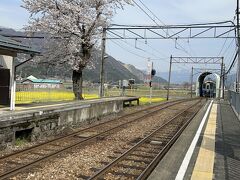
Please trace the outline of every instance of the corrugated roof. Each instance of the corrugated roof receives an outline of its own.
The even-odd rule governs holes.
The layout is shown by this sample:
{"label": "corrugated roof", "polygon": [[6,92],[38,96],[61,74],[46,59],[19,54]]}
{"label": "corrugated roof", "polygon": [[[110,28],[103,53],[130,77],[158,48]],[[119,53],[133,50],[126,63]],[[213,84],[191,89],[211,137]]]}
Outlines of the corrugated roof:
{"label": "corrugated roof", "polygon": [[44,79],[27,79],[24,81],[28,80],[33,82],[34,83],[47,83],[58,84],[62,82],[60,80],[56,80]]}
{"label": "corrugated roof", "polygon": [[4,36],[0,35],[0,48],[2,48],[8,50],[19,52],[29,53],[40,54],[40,51],[37,50],[32,48],[32,47],[25,45],[24,45],[21,43]]}

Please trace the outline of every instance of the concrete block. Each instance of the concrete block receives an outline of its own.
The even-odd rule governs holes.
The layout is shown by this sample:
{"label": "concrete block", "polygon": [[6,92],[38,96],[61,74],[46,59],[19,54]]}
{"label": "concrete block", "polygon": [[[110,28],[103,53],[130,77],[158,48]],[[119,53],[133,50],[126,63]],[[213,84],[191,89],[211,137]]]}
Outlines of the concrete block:
{"label": "concrete block", "polygon": [[[74,102],[71,106],[61,107],[47,107],[43,109],[29,110],[16,114],[12,113],[6,116],[0,117],[1,121],[0,128],[0,146],[3,147],[9,142],[15,142],[15,132],[24,130],[28,129],[32,129],[31,140],[33,141],[50,135],[57,134],[61,133],[64,129],[81,126],[82,123],[86,122],[90,122],[97,119],[98,120],[104,115],[121,111],[123,108],[123,98],[113,98],[110,100],[106,100],[106,99],[87,102]],[[40,110],[43,112],[39,114]]]}
{"label": "concrete block", "polygon": [[15,139],[14,132],[10,132],[6,134],[4,140],[5,138],[5,142],[13,142]]}

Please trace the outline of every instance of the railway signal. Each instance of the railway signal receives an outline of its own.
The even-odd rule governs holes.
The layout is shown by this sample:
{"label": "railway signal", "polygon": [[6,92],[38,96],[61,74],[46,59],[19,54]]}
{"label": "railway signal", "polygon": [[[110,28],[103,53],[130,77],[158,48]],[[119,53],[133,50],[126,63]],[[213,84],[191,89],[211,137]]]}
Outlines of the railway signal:
{"label": "railway signal", "polygon": [[156,71],[157,70],[153,69],[153,62],[149,61],[151,60],[149,58],[147,66],[148,67],[148,71],[147,71],[148,73],[147,77],[149,78],[147,79],[149,83],[150,91],[150,104],[152,101],[152,78],[156,75]]}

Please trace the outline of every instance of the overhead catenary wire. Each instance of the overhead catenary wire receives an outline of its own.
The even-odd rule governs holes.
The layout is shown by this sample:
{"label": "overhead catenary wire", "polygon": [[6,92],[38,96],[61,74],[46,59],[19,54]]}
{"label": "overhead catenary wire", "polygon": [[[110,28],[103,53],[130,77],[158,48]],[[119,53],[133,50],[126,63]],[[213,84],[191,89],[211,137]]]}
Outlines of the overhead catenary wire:
{"label": "overhead catenary wire", "polygon": [[[139,4],[134,0],[133,1],[133,3],[139,7],[156,25],[161,26],[155,21],[156,20],[152,18]],[[179,46],[181,48],[179,48],[176,46],[175,45],[176,49],[177,49],[182,51],[191,56],[191,54],[183,47],[177,42],[177,39],[175,39],[175,44]],[[141,4],[144,4],[144,7],[148,9],[154,16],[155,17],[159,20],[160,20],[146,5],[141,1],[140,0]],[[164,30],[163,31],[168,34],[168,32]],[[161,21],[159,21],[163,23],[161,24],[165,24]]]}
{"label": "overhead catenary wire", "polygon": [[[217,56],[220,56],[226,44],[227,40],[227,37],[224,41],[223,45],[220,50],[220,51]],[[229,36],[229,33],[228,34]]]}
{"label": "overhead catenary wire", "polygon": [[[233,61],[235,56],[236,51],[237,53],[237,48],[236,46],[235,50],[232,55],[229,59]],[[233,62],[229,61],[228,66],[225,67],[230,67],[230,64]]]}
{"label": "overhead catenary wire", "polygon": [[[127,48],[123,47],[122,45],[118,43],[114,40],[111,40],[110,38],[111,43],[112,42],[119,47],[124,50],[131,54],[132,54],[140,58],[145,60],[150,58],[151,60],[156,61],[163,61],[163,60],[167,62],[168,62],[169,57],[162,58],[155,56],[156,58],[149,57],[145,56],[142,56],[136,53],[131,51]],[[177,64],[176,65],[177,67],[181,69],[186,71],[187,69]],[[123,42],[130,46],[130,47],[134,48],[136,47],[132,46],[128,43],[122,40],[120,41]],[[147,54],[147,51],[146,52]]]}
{"label": "overhead catenary wire", "polygon": [[114,44],[118,46],[124,50],[138,57],[143,59],[147,59],[149,57],[143,56],[142,56],[136,53],[131,51],[128,49],[124,47],[115,41],[114,41],[110,39],[110,41],[114,43]]}
{"label": "overhead catenary wire", "polygon": [[150,28],[161,27],[169,27],[167,28],[174,27],[181,27],[190,26],[188,27],[195,26],[201,26],[216,25],[220,25],[229,23],[234,26],[236,25],[230,20],[228,20],[226,21],[211,22],[209,23],[198,23],[192,24],[194,23],[186,24],[179,24],[175,25],[173,24],[161,26],[161,25],[154,26],[144,25],[134,25],[118,24],[114,24],[116,23],[111,24],[110,28],[111,27],[114,26],[129,27],[138,28],[136,27],[142,28],[146,27],[146,26]]}
{"label": "overhead catenary wire", "polygon": [[234,65],[236,62],[238,54],[238,52],[236,52],[233,60],[230,66],[226,72],[225,71],[225,75],[230,73],[231,69],[235,66]]}
{"label": "overhead catenary wire", "polygon": [[[139,0],[139,1],[151,14],[160,22],[164,25],[166,26],[166,25],[159,17],[154,14],[156,13],[153,13],[153,11],[145,5],[142,1],[143,0]],[[188,43],[189,50],[193,52],[193,51],[189,44],[189,40]],[[166,32],[167,34],[169,33],[167,32]],[[172,29],[171,31],[173,32]]]}
{"label": "overhead catenary wire", "polygon": [[148,8],[141,0],[137,0],[152,14],[152,15],[160,22],[165,25],[163,21],[157,16],[153,13],[154,12],[149,9],[151,8]]}
{"label": "overhead catenary wire", "polygon": [[[129,46],[133,48],[134,48],[147,54],[151,56],[154,56],[155,58],[157,58],[157,59],[162,59],[162,58],[159,57],[154,54],[151,53],[145,50],[140,48],[136,48],[136,47],[124,41],[120,41],[123,42]],[[164,59],[164,58],[163,59]]]}
{"label": "overhead catenary wire", "polygon": [[225,50],[222,54],[221,56],[225,56],[225,55],[230,48],[234,43],[233,44],[234,40],[233,38],[232,40],[228,46],[227,46]]}
{"label": "overhead catenary wire", "polygon": [[[157,19],[158,19],[158,21],[162,23],[163,25],[167,25],[162,21],[160,19],[160,18],[153,13],[141,0],[139,0],[142,5]],[[180,45],[177,41],[177,39],[175,39],[175,48],[183,51],[187,54],[191,56],[191,53],[190,55],[186,49],[185,51],[185,48]],[[168,35],[169,37],[169,35],[168,31],[163,31]],[[176,45],[177,45],[181,48],[183,49],[179,49]],[[156,24],[158,24],[157,22]]]}
{"label": "overhead catenary wire", "polygon": [[[147,44],[141,41],[138,41],[138,43],[140,43],[144,45],[149,47],[150,48],[154,51],[158,53],[160,55],[165,57],[163,58],[159,58],[157,55],[157,58],[162,59],[170,58],[168,56],[156,49],[151,46],[147,43]],[[123,40],[124,39],[117,39],[120,40],[126,44],[137,49],[138,50],[140,50],[151,55],[154,55],[150,53],[145,50],[140,48],[136,48],[136,43],[135,46],[133,46],[129,43],[128,42]],[[113,37],[113,36],[109,34],[109,36]]]}
{"label": "overhead catenary wire", "polygon": [[[154,61],[164,61],[168,62],[169,59],[170,58],[165,55],[167,57],[161,58],[160,57],[153,55],[155,54],[152,54],[146,51],[144,51],[144,52],[154,56],[157,58],[152,58],[150,57],[150,59]],[[130,53],[139,57],[140,55],[137,54],[131,51],[128,51],[130,50],[125,48],[119,44],[117,45],[119,46],[123,49]],[[135,47],[125,41],[121,39],[118,40],[120,40],[129,46],[133,48],[135,48]],[[176,64],[177,67],[183,70],[187,70],[187,69],[183,67],[178,64]],[[160,54],[161,55],[163,54],[159,51],[157,49],[156,52]],[[148,59],[149,57],[147,58],[148,57],[142,58],[145,56],[141,56],[141,58],[146,59]],[[110,39],[112,42],[116,42],[114,41]],[[138,41],[142,43],[144,42]],[[140,49],[138,49],[136,50],[140,50]],[[144,44],[146,45],[145,42]],[[112,36],[111,34],[110,36]],[[142,51],[142,48],[141,50]]]}
{"label": "overhead catenary wire", "polygon": [[[226,38],[221,49],[220,48],[220,53],[219,51],[218,56],[220,56],[223,51],[224,48],[226,44],[228,39]],[[232,21],[233,23],[236,17],[235,15]],[[227,37],[229,37],[230,33],[231,32],[228,32]],[[226,48],[229,49],[229,48],[230,47]],[[230,44],[232,43],[231,41]],[[231,28],[230,27],[230,29],[231,29]],[[236,39],[235,38],[235,40],[236,40]],[[224,53],[223,52],[223,54],[224,54]]]}
{"label": "overhead catenary wire", "polygon": [[147,56],[143,56],[136,53],[132,51],[131,51],[120,44],[115,41],[111,40],[110,41],[112,42],[116,45],[123,49],[124,50],[132,54],[145,60],[150,58],[152,60],[164,60],[167,58],[162,58],[155,56],[154,58]]}
{"label": "overhead catenary wire", "polygon": [[[160,57],[154,58],[149,58],[152,60],[156,61],[160,61],[165,60],[163,61],[169,62],[168,59],[169,61],[169,57],[166,56],[168,55],[164,55],[166,57],[162,58],[158,58]],[[145,44],[144,42],[138,41],[141,43],[143,43],[143,44],[148,46],[154,50],[155,50],[155,53],[156,51],[159,55],[163,55],[164,54],[163,53],[159,51],[147,44]],[[177,67],[183,70],[189,70],[185,68],[178,64],[176,64]],[[123,42],[132,47],[134,48],[136,47],[132,46],[128,43],[122,39],[117,39],[120,40],[122,42]],[[113,43],[114,41],[110,39]],[[148,53],[149,54],[146,50],[145,53]],[[113,35],[108,34],[111,36]],[[141,49],[136,49],[139,50]],[[126,50],[128,50],[127,48]],[[152,55],[151,53],[150,55]],[[123,50],[123,47],[122,48]],[[142,52],[142,49],[141,50]]]}
{"label": "overhead catenary wire", "polygon": [[[194,26],[198,25],[202,25],[217,24],[221,24],[230,23],[235,26],[234,22],[232,21],[221,21],[223,22],[212,23],[196,24],[191,24],[188,26],[194,25]],[[227,41],[227,38],[226,38],[224,43],[219,53],[219,55],[223,52],[223,55],[225,55],[225,54],[228,50],[232,44],[233,40],[231,41],[229,45],[224,52],[223,51],[224,48]],[[152,18],[147,12],[142,9],[144,8],[140,8],[142,7],[136,3],[135,0],[133,0],[134,4],[136,4],[144,13],[148,15],[148,17],[159,26],[159,25],[160,24],[156,23],[155,19]],[[165,25],[149,8],[140,0],[139,1],[149,12],[163,24]],[[229,71],[226,72],[229,72],[232,68],[232,67],[234,64],[236,60],[237,52],[234,59],[232,62],[232,63],[229,68]],[[182,49],[185,53],[189,54],[187,50],[186,52],[184,48]],[[177,44],[177,38],[175,43]],[[229,31],[228,35],[228,37],[230,33]],[[175,44],[176,48],[178,47]],[[235,31],[235,35],[236,37],[236,33]],[[190,45],[189,48],[190,50]]]}

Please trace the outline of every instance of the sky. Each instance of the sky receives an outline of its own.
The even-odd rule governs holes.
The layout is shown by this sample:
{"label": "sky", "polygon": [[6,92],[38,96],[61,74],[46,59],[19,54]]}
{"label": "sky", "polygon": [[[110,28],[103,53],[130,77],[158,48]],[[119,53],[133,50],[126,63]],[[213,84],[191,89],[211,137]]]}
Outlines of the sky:
{"label": "sky", "polygon": [[[197,39],[192,39],[190,40],[178,40],[177,42],[187,50],[188,54],[178,48],[175,47],[176,42],[173,40],[157,40],[137,41],[137,43],[133,40],[107,40],[106,45],[106,52],[118,60],[128,64],[131,64],[141,69],[146,69],[148,58],[152,59],[154,66],[158,73],[163,73],[168,71],[169,65],[169,58],[171,55],[176,56],[188,56],[189,53],[193,56],[224,56],[226,65],[230,65],[235,48],[235,42],[230,39],[229,40],[221,39]],[[203,23],[230,20],[234,20],[236,5],[236,0],[141,0],[161,21],[159,24],[163,23],[166,24],[180,24]],[[18,30],[22,29],[28,22],[29,15],[26,10],[19,6],[22,4],[21,0],[0,0],[0,26],[9,27]],[[151,25],[155,25],[153,21],[136,6],[129,5],[124,7],[124,10],[118,10],[111,22],[117,24]],[[172,66],[174,71],[185,71],[190,72],[190,68],[194,65],[181,64]],[[199,68],[213,68],[209,67],[199,66]],[[140,4],[139,0],[135,0],[136,2]]]}

